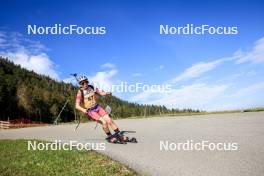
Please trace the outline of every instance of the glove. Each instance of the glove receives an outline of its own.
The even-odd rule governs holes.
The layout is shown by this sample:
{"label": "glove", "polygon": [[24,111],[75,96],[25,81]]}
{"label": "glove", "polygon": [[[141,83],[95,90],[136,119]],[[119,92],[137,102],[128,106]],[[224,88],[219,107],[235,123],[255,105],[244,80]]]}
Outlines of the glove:
{"label": "glove", "polygon": [[84,109],[86,110],[82,113],[87,114],[88,113],[88,109]]}

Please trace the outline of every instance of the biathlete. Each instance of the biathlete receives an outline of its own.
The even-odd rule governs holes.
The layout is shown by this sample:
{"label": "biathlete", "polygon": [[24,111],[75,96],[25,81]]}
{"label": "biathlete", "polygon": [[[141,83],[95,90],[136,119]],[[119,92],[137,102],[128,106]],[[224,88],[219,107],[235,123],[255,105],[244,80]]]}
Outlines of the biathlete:
{"label": "biathlete", "polygon": [[[76,109],[80,111],[86,115],[91,119],[101,124],[103,129],[107,136],[106,140],[111,143],[116,143],[120,140],[125,142],[129,140],[126,136],[120,134],[120,131],[118,127],[105,110],[98,104],[96,99],[96,95],[103,96],[107,97],[112,95],[111,92],[105,92],[93,87],[93,86],[89,84],[88,78],[85,76],[79,76],[77,79],[80,86],[80,88],[77,93],[76,100]],[[115,133],[116,134],[112,135],[109,129],[109,125]]]}

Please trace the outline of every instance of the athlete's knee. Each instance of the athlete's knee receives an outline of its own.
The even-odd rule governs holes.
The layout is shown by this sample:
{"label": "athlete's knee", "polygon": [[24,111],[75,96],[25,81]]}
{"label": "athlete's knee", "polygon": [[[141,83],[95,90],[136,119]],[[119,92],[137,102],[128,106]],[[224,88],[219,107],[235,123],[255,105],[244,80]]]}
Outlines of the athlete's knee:
{"label": "athlete's knee", "polygon": [[110,118],[108,114],[107,114],[103,117],[105,121],[109,124],[113,123],[112,119]]}
{"label": "athlete's knee", "polygon": [[105,119],[101,118],[99,120],[103,127],[107,126],[107,121]]}

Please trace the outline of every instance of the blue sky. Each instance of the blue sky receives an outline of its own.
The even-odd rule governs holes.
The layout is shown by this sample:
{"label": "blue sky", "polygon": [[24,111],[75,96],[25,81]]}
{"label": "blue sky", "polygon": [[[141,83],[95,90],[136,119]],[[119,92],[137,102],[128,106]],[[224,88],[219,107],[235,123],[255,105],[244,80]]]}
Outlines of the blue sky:
{"label": "blue sky", "polygon": [[[92,82],[100,82],[104,84],[118,84],[123,81],[133,84],[140,82],[146,84],[169,84],[173,87],[171,93],[151,92],[123,93],[113,92],[117,96],[126,100],[141,103],[163,104],[168,107],[193,108],[208,110],[221,110],[264,106],[264,81],[263,77],[264,63],[264,26],[263,22],[264,10],[264,3],[260,1],[155,1],[13,1],[1,1],[0,28],[0,54],[27,68],[60,80],[69,80],[69,74],[75,72],[88,75]],[[105,26],[107,31],[106,35],[27,35],[27,27],[28,25],[51,26],[55,24],[69,25],[74,24],[81,26]],[[219,26],[237,26],[239,33],[235,35],[159,35],[159,25],[183,26],[187,24]]]}

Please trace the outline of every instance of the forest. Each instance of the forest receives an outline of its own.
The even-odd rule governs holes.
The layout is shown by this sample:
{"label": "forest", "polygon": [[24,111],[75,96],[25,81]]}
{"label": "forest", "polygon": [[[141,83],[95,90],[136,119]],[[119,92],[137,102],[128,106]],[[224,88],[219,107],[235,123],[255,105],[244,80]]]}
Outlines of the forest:
{"label": "forest", "polygon": [[[53,123],[67,100],[68,104],[62,112],[59,119],[60,122],[67,122],[74,121],[78,117],[85,118],[84,116],[75,110],[75,98],[78,88],[78,87],[72,84],[61,81],[54,80],[47,76],[38,74],[21,67],[20,65],[16,65],[6,58],[0,57],[0,120],[10,120],[22,118],[45,123]],[[99,97],[99,101],[102,106],[110,105],[111,106],[113,118],[144,117],[159,115],[174,115],[180,113],[193,113],[200,112],[199,110],[185,109],[179,109],[175,108],[171,109],[164,107],[166,106],[139,104],[122,100],[114,96],[107,98],[103,98]]]}

